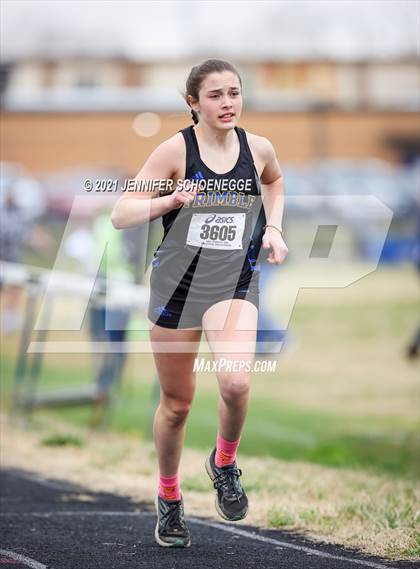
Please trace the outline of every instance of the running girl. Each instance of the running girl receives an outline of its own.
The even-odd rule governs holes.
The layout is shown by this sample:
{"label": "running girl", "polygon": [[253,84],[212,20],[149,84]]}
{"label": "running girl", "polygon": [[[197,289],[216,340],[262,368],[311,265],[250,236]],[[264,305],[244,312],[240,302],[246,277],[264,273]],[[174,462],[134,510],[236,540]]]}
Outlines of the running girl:
{"label": "running girl", "polygon": [[[261,246],[268,251],[268,263],[281,264],[288,253],[282,234],[284,195],[282,174],[272,145],[267,139],[247,132],[237,126],[242,112],[242,84],[238,71],[229,62],[211,59],[192,68],[186,84],[186,101],[190,108],[194,124],[185,128],[158,146],[146,161],[135,180],[168,180],[175,189],[170,193],[130,192],[121,196],[112,212],[112,221],[116,229],[133,227],[161,217],[165,235],[154,256],[148,317],[152,324],[150,334],[160,385],[160,402],[154,420],[154,436],[159,468],[159,482],[156,503],[158,517],[155,532],[156,543],[166,547],[188,547],[192,542],[185,522],[179,470],[187,417],[192,404],[195,387],[194,362],[203,330],[215,362],[225,358],[237,361],[249,361],[254,359],[258,310],[258,267],[256,263],[257,247],[254,229],[256,212],[260,204],[261,190],[260,180],[264,185],[263,197],[266,222]],[[248,499],[239,479],[242,474],[235,461],[248,407],[251,373],[245,366],[233,367],[241,372],[220,371],[217,376],[220,395],[218,408],[219,424],[215,447],[206,460],[205,467],[216,491],[216,509],[222,518],[232,521],[243,519],[248,511]]]}

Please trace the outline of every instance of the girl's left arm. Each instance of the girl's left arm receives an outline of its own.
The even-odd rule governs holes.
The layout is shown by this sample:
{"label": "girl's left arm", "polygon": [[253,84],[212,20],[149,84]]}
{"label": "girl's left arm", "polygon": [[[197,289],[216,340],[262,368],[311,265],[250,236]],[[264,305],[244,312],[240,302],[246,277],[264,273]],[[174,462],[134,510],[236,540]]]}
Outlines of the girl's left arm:
{"label": "girl's left arm", "polygon": [[263,249],[270,250],[267,259],[269,263],[276,264],[282,264],[288,253],[288,249],[284,241],[282,223],[284,208],[284,179],[272,144],[267,139],[261,138],[261,155],[263,159],[264,167],[261,175],[263,204],[266,217],[266,225],[263,237],[262,244]]}

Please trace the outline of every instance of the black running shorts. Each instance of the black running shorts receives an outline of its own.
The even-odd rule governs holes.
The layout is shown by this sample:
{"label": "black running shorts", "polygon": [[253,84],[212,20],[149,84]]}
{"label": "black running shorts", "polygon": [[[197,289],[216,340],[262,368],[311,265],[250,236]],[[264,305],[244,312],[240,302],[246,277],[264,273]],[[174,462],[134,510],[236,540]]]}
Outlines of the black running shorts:
{"label": "black running shorts", "polygon": [[171,299],[165,304],[156,292],[151,289],[148,311],[148,318],[152,323],[162,327],[173,329],[182,329],[202,327],[202,318],[206,310],[218,302],[225,300],[236,299],[246,300],[252,303],[258,310],[259,306],[259,291],[257,286],[252,284],[247,286],[238,286],[232,295],[231,292],[203,302],[182,301],[178,301]]}

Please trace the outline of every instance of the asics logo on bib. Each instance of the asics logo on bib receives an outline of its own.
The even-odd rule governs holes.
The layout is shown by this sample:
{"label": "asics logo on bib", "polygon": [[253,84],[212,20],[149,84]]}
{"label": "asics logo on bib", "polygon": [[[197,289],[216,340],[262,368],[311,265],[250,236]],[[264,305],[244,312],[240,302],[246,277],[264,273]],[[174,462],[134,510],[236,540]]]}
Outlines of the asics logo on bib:
{"label": "asics logo on bib", "polygon": [[212,214],[205,219],[205,223],[212,223],[210,222],[219,223],[231,223],[235,220],[233,216],[217,216],[216,214]]}

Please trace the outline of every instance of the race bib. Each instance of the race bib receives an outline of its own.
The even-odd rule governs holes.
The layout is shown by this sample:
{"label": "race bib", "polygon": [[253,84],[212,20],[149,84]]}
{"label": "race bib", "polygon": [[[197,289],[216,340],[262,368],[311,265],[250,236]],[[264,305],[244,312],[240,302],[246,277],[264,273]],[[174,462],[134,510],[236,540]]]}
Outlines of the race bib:
{"label": "race bib", "polygon": [[187,238],[187,244],[210,249],[218,249],[229,250],[242,249],[242,241],[245,225],[246,213],[234,213],[232,214],[193,214],[190,223]]}

